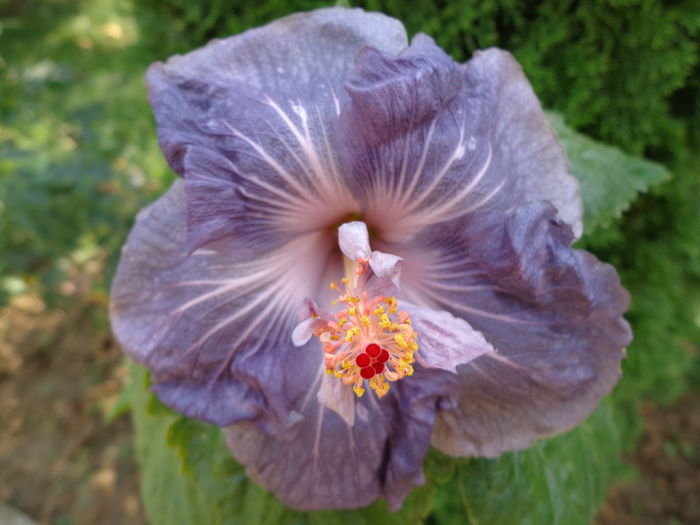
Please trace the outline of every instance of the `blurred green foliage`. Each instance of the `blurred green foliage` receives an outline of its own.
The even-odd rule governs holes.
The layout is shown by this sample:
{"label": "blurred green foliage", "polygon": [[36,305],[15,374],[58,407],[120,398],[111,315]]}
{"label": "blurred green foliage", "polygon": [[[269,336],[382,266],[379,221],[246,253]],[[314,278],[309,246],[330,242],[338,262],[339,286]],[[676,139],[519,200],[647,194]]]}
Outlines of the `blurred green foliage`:
{"label": "blurred green foliage", "polygon": [[[622,217],[590,228],[580,244],[616,266],[633,299],[629,317],[636,335],[623,366],[625,375],[612,397],[612,413],[621,425],[621,442],[631,446],[640,428],[636,410],[640,398],[666,402],[684,392],[691,380],[700,381],[700,153],[700,3],[696,0],[544,0],[529,2],[510,0],[407,2],[399,0],[343,2],[385,12],[404,21],[410,34],[425,31],[457,59],[465,59],[477,48],[498,45],[515,53],[545,106],[562,113],[568,125],[634,155],[642,155],[667,165],[673,178],[639,198]],[[236,33],[291,12],[332,4],[310,0],[276,0],[254,3],[233,0],[0,0],[0,301],[30,289],[53,301],[73,291],[64,283],[91,269],[90,287],[104,296],[122,242],[137,210],[165,189],[172,176],[159,152],[142,77],[148,63],[197,47],[211,38]]]}
{"label": "blurred green foliage", "polygon": [[[149,59],[136,44],[138,29],[126,2],[80,1],[10,2],[0,7],[0,227],[0,305],[4,296],[29,289],[38,291],[53,300],[66,280],[81,272],[89,261],[95,270],[113,262],[136,211],[162,189],[164,182],[172,178],[159,152],[142,78]],[[109,282],[103,269],[94,279],[96,288],[104,290]]]}

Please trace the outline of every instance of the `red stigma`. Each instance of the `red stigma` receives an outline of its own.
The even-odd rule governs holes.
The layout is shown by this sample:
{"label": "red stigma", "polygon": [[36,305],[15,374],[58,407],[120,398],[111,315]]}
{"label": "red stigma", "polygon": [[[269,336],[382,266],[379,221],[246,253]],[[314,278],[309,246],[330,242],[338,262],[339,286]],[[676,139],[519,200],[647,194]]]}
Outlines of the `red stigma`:
{"label": "red stigma", "polygon": [[375,343],[370,343],[372,344],[367,345],[365,349],[365,351],[370,357],[375,358],[380,355],[381,349],[379,345]]}
{"label": "red stigma", "polygon": [[355,360],[356,364],[361,368],[367,367],[370,364],[371,360],[370,356],[365,353],[362,353],[357,356]]}
{"label": "red stigma", "polygon": [[386,349],[382,349],[380,354],[379,355],[376,359],[379,363],[383,363],[387,362],[389,358],[389,354],[387,350]]}
{"label": "red stigma", "polygon": [[372,365],[372,366],[376,374],[379,374],[383,372],[385,367],[383,363],[377,362]]}
{"label": "red stigma", "polygon": [[367,379],[371,379],[375,374],[375,369],[371,366],[367,366],[369,367],[362,368],[360,372],[362,378]]}

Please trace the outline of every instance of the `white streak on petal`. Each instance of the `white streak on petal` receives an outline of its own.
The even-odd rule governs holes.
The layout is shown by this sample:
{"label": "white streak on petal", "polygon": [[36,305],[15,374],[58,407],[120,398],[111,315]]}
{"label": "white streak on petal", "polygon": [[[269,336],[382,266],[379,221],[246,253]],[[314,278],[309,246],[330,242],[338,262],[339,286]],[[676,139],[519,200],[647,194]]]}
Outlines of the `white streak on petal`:
{"label": "white streak on petal", "polygon": [[[427,198],[433,193],[453,167],[455,162],[462,159],[465,153],[464,132],[464,124],[460,128],[460,136],[458,142],[449,158],[445,162],[443,167],[431,181],[430,185],[422,190],[419,195],[412,200],[409,207],[405,211],[406,216],[409,218],[414,211],[420,209]],[[480,178],[479,173],[474,179]],[[474,182],[469,186],[473,186]]]}
{"label": "white streak on petal", "polygon": [[537,374],[537,371],[531,368],[520,365],[505,357],[500,352],[496,351],[487,355],[489,357],[502,363],[514,369],[526,372],[529,374]]}
{"label": "white streak on petal", "polygon": [[[399,208],[406,206],[407,203],[412,197],[418,183],[421,179],[425,170],[426,162],[430,147],[431,141],[437,122],[437,117],[432,120],[426,137],[423,142],[424,145],[421,157],[411,179],[411,183],[407,189],[402,192],[403,198],[399,204]],[[401,182],[403,183],[403,178]]]}
{"label": "white streak on petal", "polygon": [[334,104],[334,105],[336,112],[336,116],[340,116],[341,110],[340,102],[335,91],[336,90],[331,89],[331,93]]}
{"label": "white streak on petal", "polygon": [[312,487],[315,482],[318,468],[318,464],[320,457],[320,444],[322,432],[321,431],[323,425],[323,421],[325,413],[325,407],[322,403],[318,405],[319,412],[316,429],[312,456],[313,460],[311,478]]}
{"label": "white streak on petal", "polygon": [[447,220],[470,213],[481,207],[498,194],[504,185],[505,178],[487,194],[477,201],[465,207],[464,204],[480,183],[490,168],[493,158],[493,149],[489,143],[488,154],[481,168],[465,187],[448,199],[439,204],[424,208],[424,212],[416,212],[429,193],[433,191],[439,181],[450,169],[454,160],[454,154],[434,181],[418,202],[410,208],[403,226],[409,228]]}
{"label": "white streak on petal", "polygon": [[304,413],[309,401],[313,398],[313,394],[317,393],[320,383],[322,380],[325,373],[324,367],[319,367],[318,371],[308,391],[303,400],[299,409],[299,413]]}
{"label": "white streak on petal", "polygon": [[[275,289],[268,289],[259,295],[251,302],[247,303],[245,307],[238,310],[233,314],[218,323],[213,327],[202,335],[199,339],[184,352],[185,355],[201,347],[203,343],[232,323],[254,310],[259,306],[275,295]],[[258,312],[259,315],[255,316],[256,321],[248,326],[247,335],[251,332],[251,327],[255,327],[261,322],[260,319],[265,319],[266,322],[270,320],[264,316],[278,306],[271,300],[262,311]],[[239,339],[244,340],[244,336]]]}
{"label": "white streak on petal", "polygon": [[[437,302],[438,304],[449,307],[450,309],[501,321],[512,324],[531,325],[539,325],[544,323],[528,321],[509,315],[499,314],[482,310],[452,301],[446,297],[437,293],[425,286],[415,285],[413,288]],[[514,312],[514,314],[522,314],[525,310]]]}
{"label": "white streak on petal", "polygon": [[292,109],[296,115],[300,118],[302,124],[303,132],[294,124],[287,113],[272,99],[268,99],[267,103],[278,115],[282,121],[288,128],[296,140],[312,171],[316,176],[312,182],[322,186],[322,195],[324,195],[328,200],[333,193],[333,187],[329,186],[330,181],[327,175],[327,171],[323,165],[311,138],[308,123],[308,114],[305,107],[300,103],[292,103]]}
{"label": "white streak on petal", "polygon": [[487,290],[491,290],[493,291],[498,290],[498,287],[490,285],[466,285],[446,284],[438,280],[436,280],[431,283],[432,288],[440,289],[448,291],[456,291],[469,292]]}
{"label": "white streak on petal", "polygon": [[318,114],[318,120],[325,150],[326,159],[334,182],[336,186],[336,191],[340,194],[350,197],[350,193],[347,189],[343,181],[337,166],[335,154],[329,140],[328,134],[324,120],[321,114],[321,109],[317,106]]}
{"label": "white streak on petal", "polygon": [[234,135],[248,143],[261,159],[271,167],[290,187],[294,189],[298,196],[303,197],[307,192],[299,183],[299,181],[294,177],[283,167],[259,144],[238,130],[231,126],[228,122],[224,122],[224,123]]}

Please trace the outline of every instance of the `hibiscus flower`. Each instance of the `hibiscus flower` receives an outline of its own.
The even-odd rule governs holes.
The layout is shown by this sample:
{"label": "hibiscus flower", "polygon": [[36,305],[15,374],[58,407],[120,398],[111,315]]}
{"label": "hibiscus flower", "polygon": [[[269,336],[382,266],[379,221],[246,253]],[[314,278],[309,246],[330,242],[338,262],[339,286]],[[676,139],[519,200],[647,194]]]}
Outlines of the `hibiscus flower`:
{"label": "hibiscus flower", "polygon": [[150,369],[154,390],[163,402],[185,415],[224,427],[232,452],[254,478],[295,509],[362,507],[383,496],[396,509],[413,486],[423,483],[422,462],[430,445],[451,456],[492,456],[531,445],[536,439],[565,431],[583,420],[615,385],[631,333],[622,316],[629,302],[613,268],[570,246],[582,232],[580,195],[563,151],[519,65],[505,50],[479,50],[466,64],[457,64],[426,35],[416,35],[409,45],[402,24],[383,15],[338,7],[294,15],[152,66],[147,77],[161,145],[169,165],[181,176],[166,194],[140,214],[124,248],[112,291],[111,319],[115,333],[127,354]]}

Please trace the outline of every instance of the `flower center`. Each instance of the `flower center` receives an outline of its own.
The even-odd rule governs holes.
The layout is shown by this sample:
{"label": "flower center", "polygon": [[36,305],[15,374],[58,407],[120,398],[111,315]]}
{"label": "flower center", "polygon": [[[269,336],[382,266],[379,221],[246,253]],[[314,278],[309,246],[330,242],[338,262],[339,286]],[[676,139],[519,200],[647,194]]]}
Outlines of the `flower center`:
{"label": "flower center", "polygon": [[[316,330],[315,334],[323,344],[326,372],[342,379],[344,384],[351,386],[359,398],[365,393],[364,382],[369,380],[369,385],[380,399],[389,391],[389,383],[413,374],[414,353],[418,350],[417,333],[413,329],[407,312],[397,310],[397,301],[393,296],[384,297],[380,296],[370,297],[367,291],[358,291],[346,277],[340,281],[345,286],[342,292],[337,282],[330,283],[331,288],[341,293],[333,304],[343,303],[345,307],[335,315],[334,319]],[[367,260],[359,259],[355,272],[360,275],[367,270]]]}

